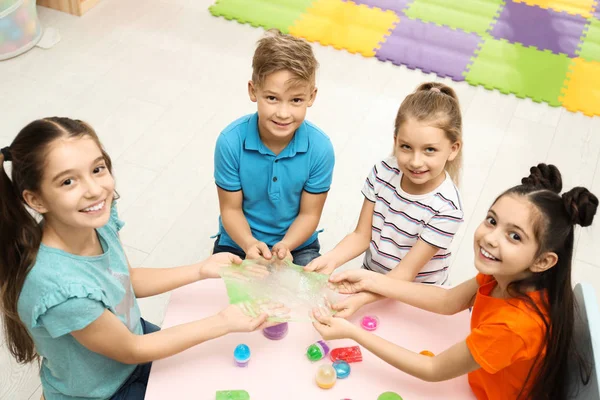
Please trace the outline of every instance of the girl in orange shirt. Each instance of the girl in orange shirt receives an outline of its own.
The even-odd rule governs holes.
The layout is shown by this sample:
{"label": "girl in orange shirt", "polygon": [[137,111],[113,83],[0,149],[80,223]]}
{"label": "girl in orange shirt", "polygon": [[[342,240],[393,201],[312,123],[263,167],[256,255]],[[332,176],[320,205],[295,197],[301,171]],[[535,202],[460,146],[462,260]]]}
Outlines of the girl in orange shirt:
{"label": "girl in orange shirt", "polygon": [[[554,165],[539,164],[521,184],[506,191],[495,200],[474,236],[475,264],[479,275],[449,290],[433,286],[396,280],[365,270],[346,271],[330,278],[342,293],[370,292],[392,298],[429,311],[449,315],[472,307],[471,332],[466,339],[433,358],[414,353],[366,331],[339,317],[330,317],[315,309],[315,327],[325,339],[351,338],[385,361],[408,374],[427,381],[443,381],[467,374],[471,388],[478,399],[500,400],[521,399],[566,399],[569,388],[568,354],[577,354],[573,341],[574,303],[571,282],[571,269],[575,225],[587,226],[591,224],[598,205],[598,198],[585,188],[577,187],[561,195],[562,183],[560,173]],[[581,377],[589,376],[589,369],[580,359]]]}

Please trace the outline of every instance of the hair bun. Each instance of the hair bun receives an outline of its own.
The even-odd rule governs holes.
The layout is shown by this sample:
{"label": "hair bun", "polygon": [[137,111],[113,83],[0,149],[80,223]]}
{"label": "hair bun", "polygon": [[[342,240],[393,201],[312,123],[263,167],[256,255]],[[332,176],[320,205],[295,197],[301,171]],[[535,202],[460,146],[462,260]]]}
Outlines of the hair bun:
{"label": "hair bun", "polygon": [[419,85],[415,91],[415,92],[426,91],[431,91],[444,94],[452,98],[458,102],[458,98],[454,90],[450,87],[442,83],[438,82],[426,82]]}
{"label": "hair bun", "polygon": [[565,207],[570,217],[572,223],[585,227],[591,225],[597,209],[599,202],[597,197],[587,189],[582,187],[576,187],[562,195]]}
{"label": "hair bun", "polygon": [[528,177],[522,178],[521,183],[526,186],[549,190],[558,194],[562,189],[562,180],[560,172],[554,165],[548,165],[541,163],[536,166],[530,168],[530,174]]}

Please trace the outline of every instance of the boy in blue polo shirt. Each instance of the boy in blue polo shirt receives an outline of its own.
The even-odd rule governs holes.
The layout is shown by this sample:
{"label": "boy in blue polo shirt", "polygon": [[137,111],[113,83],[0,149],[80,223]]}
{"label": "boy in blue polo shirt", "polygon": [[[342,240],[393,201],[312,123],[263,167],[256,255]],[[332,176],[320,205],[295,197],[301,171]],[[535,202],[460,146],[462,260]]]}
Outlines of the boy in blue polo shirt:
{"label": "boy in blue polo shirt", "polygon": [[215,152],[215,177],[220,205],[219,232],[213,252],[231,252],[243,258],[257,258],[261,256],[267,259],[292,257],[295,264],[305,265],[318,256],[320,249],[316,231],[331,182],[334,164],[334,150],[329,138],[318,128],[305,120],[306,110],[314,103],[316,96],[315,77],[318,64],[308,42],[270,30],[259,42],[253,58],[253,73],[248,85],[249,98],[257,104],[257,113],[240,118],[229,125],[218,137]]}

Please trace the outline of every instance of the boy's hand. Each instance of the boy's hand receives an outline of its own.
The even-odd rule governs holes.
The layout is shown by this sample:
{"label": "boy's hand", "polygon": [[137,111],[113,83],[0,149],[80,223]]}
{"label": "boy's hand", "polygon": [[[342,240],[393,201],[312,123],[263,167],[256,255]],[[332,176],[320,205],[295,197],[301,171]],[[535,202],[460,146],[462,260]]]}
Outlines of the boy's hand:
{"label": "boy's hand", "polygon": [[257,240],[248,245],[244,250],[247,259],[256,259],[263,258],[269,261],[272,257],[272,254],[267,245],[263,242]]}
{"label": "boy's hand", "polygon": [[217,278],[221,278],[219,273],[221,269],[228,266],[232,264],[241,264],[242,261],[240,257],[230,253],[218,253],[212,255],[202,262],[198,263],[199,267],[199,280],[206,279]]}
{"label": "boy's hand", "polygon": [[276,256],[279,260],[283,260],[288,259],[293,262],[293,257],[289,248],[283,241],[280,242],[276,243],[272,248],[272,254]]}
{"label": "boy's hand", "polygon": [[324,274],[331,274],[338,266],[336,261],[332,259],[332,257],[327,254],[319,257],[313,260],[307,265],[304,268],[305,271],[312,272],[316,272]]}
{"label": "boy's hand", "polygon": [[313,324],[314,327],[325,340],[332,340],[337,339],[350,338],[357,327],[348,321],[342,318],[329,316],[328,314],[323,312],[319,309],[315,309],[313,312],[313,317],[317,320]]}

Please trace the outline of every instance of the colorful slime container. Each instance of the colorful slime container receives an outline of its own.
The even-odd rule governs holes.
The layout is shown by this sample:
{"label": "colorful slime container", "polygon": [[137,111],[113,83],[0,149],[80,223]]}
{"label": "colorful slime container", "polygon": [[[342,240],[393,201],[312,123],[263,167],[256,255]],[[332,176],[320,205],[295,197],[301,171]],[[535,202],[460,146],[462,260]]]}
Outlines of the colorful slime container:
{"label": "colorful slime container", "polygon": [[337,348],[331,350],[330,357],[333,362],[339,360],[343,360],[349,363],[358,362],[362,361],[362,354],[359,346],[353,346],[349,347]]}
{"label": "colorful slime container", "polygon": [[251,356],[251,353],[249,347],[245,344],[239,344],[234,350],[234,358],[235,364],[239,367],[245,367],[247,366]]}
{"label": "colorful slime container", "polygon": [[326,356],[329,352],[329,347],[324,341],[320,340],[315,343],[309,346],[306,351],[306,355],[309,360],[313,362],[320,360]]}
{"label": "colorful slime container", "polygon": [[379,321],[377,317],[367,315],[362,318],[361,323],[361,327],[366,330],[369,331],[373,331],[377,329]]}
{"label": "colorful slime container", "polygon": [[337,377],[336,372],[332,365],[326,364],[322,364],[324,365],[319,366],[315,379],[318,386],[323,389],[328,389],[332,388],[335,384]]}
{"label": "colorful slime container", "polygon": [[282,339],[287,335],[288,331],[288,324],[289,323],[285,322],[280,324],[269,327],[263,329],[263,335],[269,339],[274,340],[278,340]]}
{"label": "colorful slime container", "polygon": [[350,365],[347,362],[343,360],[338,360],[332,363],[334,364],[332,365],[336,372],[336,375],[338,379],[344,379],[348,377],[351,371]]}
{"label": "colorful slime container", "polygon": [[392,392],[384,392],[386,393],[382,393],[377,399],[378,400],[403,400],[401,396],[396,393]]}
{"label": "colorful slime container", "polygon": [[250,400],[250,397],[248,392],[244,390],[233,390],[229,391],[217,391],[216,394],[216,400]]}

